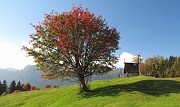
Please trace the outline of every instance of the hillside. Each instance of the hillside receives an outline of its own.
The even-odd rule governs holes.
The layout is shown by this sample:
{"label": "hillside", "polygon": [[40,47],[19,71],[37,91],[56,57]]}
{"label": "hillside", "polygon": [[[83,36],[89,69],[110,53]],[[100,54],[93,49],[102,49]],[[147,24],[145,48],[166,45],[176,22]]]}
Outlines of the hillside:
{"label": "hillside", "polygon": [[42,90],[37,91],[25,92],[17,93],[1,97],[0,98],[0,107],[71,107],[75,106],[80,107],[178,107],[180,104],[180,78],[160,79],[150,77],[150,78],[142,76],[137,76],[139,77],[123,78],[117,78],[106,80],[100,80],[92,82],[91,81],[91,86],[92,92],[88,93],[78,93],[78,85],[74,85],[64,86],[58,88]]}

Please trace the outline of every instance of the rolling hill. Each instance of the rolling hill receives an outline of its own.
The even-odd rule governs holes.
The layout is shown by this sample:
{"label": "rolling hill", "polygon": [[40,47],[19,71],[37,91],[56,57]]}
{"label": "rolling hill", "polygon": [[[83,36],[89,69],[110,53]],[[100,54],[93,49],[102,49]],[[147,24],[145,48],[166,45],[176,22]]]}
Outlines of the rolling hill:
{"label": "rolling hill", "polygon": [[141,76],[136,76],[138,77],[124,78],[117,78],[105,80],[98,80],[91,82],[91,88],[92,92],[83,93],[79,93],[78,90],[78,85],[74,85],[64,86],[57,88],[47,89],[36,91],[22,92],[0,97],[0,107],[74,107],[129,107],[179,107],[180,103],[180,78],[167,78],[165,79]]}

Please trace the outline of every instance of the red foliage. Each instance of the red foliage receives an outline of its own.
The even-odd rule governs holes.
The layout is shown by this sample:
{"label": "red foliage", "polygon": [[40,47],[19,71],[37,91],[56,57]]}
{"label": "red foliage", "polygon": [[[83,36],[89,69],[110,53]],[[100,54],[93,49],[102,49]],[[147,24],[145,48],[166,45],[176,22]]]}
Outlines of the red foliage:
{"label": "red foliage", "polygon": [[[31,25],[36,29],[36,33],[30,35],[31,40],[30,42],[34,46],[31,48],[23,47],[24,50],[27,51],[30,56],[34,56],[35,62],[39,64],[40,68],[43,72],[42,77],[51,79],[52,78],[56,78],[75,75],[77,76],[79,73],[88,75],[88,73],[92,75],[94,73],[105,72],[105,66],[110,65],[109,62],[112,63],[115,58],[112,54],[115,50],[119,49],[118,45],[120,37],[118,33],[115,28],[109,28],[101,16],[97,17],[87,9],[83,10],[81,6],[77,7],[73,7],[73,9],[68,12],[64,12],[60,14],[56,13],[53,11],[49,14],[44,14],[44,20],[38,25]],[[60,68],[65,69],[58,72],[56,68],[59,66],[64,66]],[[57,61],[67,62],[60,65]],[[102,65],[99,67],[100,64],[96,63],[101,61]],[[60,54],[58,57],[56,51]],[[36,51],[41,48],[40,52]],[[51,51],[53,54],[49,54]],[[57,63],[59,64],[57,67]]]}
{"label": "red foliage", "polygon": [[30,91],[34,90],[38,90],[37,89],[35,86],[31,86]]}

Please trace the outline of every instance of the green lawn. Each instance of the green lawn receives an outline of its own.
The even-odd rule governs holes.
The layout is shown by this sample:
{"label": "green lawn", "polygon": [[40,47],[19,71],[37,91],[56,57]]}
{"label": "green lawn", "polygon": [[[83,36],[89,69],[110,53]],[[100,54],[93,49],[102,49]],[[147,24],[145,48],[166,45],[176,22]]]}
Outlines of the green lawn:
{"label": "green lawn", "polygon": [[101,80],[92,82],[91,85],[92,92],[88,93],[78,93],[78,85],[73,85],[60,87],[58,88],[35,91],[27,92],[22,92],[0,97],[0,107],[179,107],[180,105],[180,78],[175,78],[159,79],[150,77],[150,78],[143,76],[136,76],[138,77],[124,78],[118,78],[107,80]]}

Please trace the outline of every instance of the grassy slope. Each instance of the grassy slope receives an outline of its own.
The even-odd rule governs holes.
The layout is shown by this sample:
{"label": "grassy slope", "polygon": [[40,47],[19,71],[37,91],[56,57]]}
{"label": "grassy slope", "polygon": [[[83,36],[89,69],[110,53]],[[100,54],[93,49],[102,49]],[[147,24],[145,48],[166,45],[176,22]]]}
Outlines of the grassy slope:
{"label": "grassy slope", "polygon": [[78,93],[78,87],[77,85],[65,86],[59,88],[44,90],[28,92],[25,92],[17,93],[1,97],[0,98],[0,107],[20,107],[18,106],[27,107],[77,107],[102,107],[100,106],[107,107],[179,107],[180,103],[180,78],[168,79],[160,79],[150,78],[142,76],[137,76],[139,77],[125,78],[119,78],[107,80],[95,81],[91,83],[91,87],[92,91],[91,93]]}

